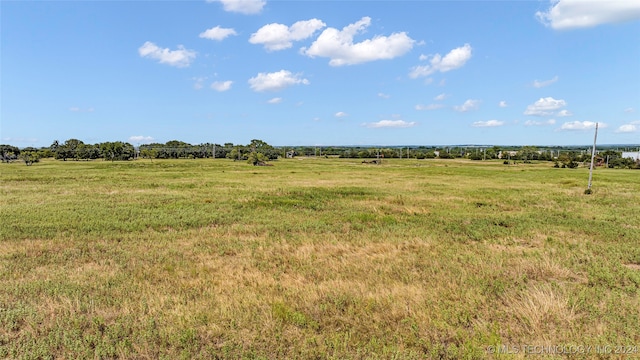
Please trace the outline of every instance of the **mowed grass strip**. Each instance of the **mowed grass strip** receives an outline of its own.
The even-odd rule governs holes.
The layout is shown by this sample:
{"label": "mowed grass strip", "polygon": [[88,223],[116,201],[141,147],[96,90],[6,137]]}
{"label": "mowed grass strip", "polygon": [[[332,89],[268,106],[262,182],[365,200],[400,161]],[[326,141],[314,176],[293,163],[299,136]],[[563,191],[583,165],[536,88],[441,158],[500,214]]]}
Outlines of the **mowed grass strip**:
{"label": "mowed grass strip", "polygon": [[629,170],[596,169],[593,195],[585,195],[587,169],[553,169],[549,163],[512,165],[456,160],[385,160],[381,166],[340,159],[296,159],[275,161],[273,167],[253,167],[237,161],[191,160],[116,162],[64,162],[47,160],[33,166],[2,164],[0,171],[0,358],[318,358],[322,359],[397,358],[486,358],[486,346],[504,344],[573,345],[640,345],[640,211],[640,172]]}

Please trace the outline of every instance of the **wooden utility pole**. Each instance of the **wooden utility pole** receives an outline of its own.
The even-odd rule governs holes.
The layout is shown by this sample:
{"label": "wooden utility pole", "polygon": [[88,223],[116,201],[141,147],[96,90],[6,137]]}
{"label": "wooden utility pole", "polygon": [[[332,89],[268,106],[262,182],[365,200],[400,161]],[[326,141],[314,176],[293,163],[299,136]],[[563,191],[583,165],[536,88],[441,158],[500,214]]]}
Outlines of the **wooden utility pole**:
{"label": "wooden utility pole", "polygon": [[594,143],[592,149],[591,161],[590,168],[588,184],[587,192],[590,193],[591,191],[592,181],[592,177],[594,165],[594,161],[596,152],[596,146],[598,127],[598,123],[596,123],[594,139]]}

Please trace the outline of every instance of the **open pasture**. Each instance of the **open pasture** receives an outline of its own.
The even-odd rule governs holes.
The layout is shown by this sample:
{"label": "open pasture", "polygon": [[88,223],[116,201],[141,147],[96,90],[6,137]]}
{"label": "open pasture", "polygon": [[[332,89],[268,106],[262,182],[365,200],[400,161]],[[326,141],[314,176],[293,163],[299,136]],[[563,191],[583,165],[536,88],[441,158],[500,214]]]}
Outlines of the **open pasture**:
{"label": "open pasture", "polygon": [[0,164],[0,358],[227,358],[267,359],[286,358],[359,359],[486,358],[489,345],[640,345],[640,171],[596,169],[592,195],[584,195],[589,169],[553,169],[551,163],[504,165],[500,162],[476,162],[461,160],[385,160],[382,165],[368,165],[356,160],[328,159],[292,159],[275,161],[273,167],[254,167],[242,162],[207,160],[141,160],[129,162],[84,162],[47,160],[29,167],[19,164]]}

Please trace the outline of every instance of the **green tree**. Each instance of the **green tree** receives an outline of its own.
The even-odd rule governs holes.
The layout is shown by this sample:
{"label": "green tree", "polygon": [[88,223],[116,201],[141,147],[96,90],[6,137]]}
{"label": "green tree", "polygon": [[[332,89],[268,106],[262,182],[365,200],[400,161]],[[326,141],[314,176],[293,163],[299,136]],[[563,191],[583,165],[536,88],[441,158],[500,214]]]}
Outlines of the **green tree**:
{"label": "green tree", "polygon": [[267,156],[262,153],[254,151],[253,151],[248,155],[247,162],[247,163],[251,164],[255,166],[260,165],[264,165],[269,160]]}
{"label": "green tree", "polygon": [[157,157],[158,152],[156,149],[152,148],[145,148],[140,151],[140,156],[144,157],[142,158],[147,158],[151,160],[152,162],[152,159]]}
{"label": "green tree", "polygon": [[19,155],[21,150],[17,147],[9,145],[2,144],[1,146],[0,144],[0,158],[2,162],[9,162],[16,159]]}
{"label": "green tree", "polygon": [[23,160],[28,167],[34,163],[40,162],[39,161],[39,156],[38,151],[28,150],[26,151],[21,151],[19,158]]}
{"label": "green tree", "polygon": [[253,139],[249,145],[247,145],[251,152],[261,153],[265,156],[270,160],[274,160],[278,158],[280,152],[272,146],[265,142],[261,140],[257,139]]}
{"label": "green tree", "polygon": [[119,141],[115,142],[109,142],[101,143],[99,147],[101,152],[104,159],[113,161],[118,160],[129,160],[134,158],[135,152],[133,145]]}
{"label": "green tree", "polygon": [[526,162],[533,160],[538,160],[540,155],[539,152],[538,148],[531,146],[524,146],[517,152],[516,157],[517,159],[522,160]]}

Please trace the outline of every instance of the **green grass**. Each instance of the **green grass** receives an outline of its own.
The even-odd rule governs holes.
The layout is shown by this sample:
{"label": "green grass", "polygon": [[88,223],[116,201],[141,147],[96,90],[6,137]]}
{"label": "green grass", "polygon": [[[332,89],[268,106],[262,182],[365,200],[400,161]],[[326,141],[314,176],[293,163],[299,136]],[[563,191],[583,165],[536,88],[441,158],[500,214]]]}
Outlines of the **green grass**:
{"label": "green grass", "polygon": [[592,195],[585,195],[588,169],[553,169],[549,163],[512,165],[456,160],[390,160],[379,166],[341,159],[296,159],[275,161],[273,167],[253,167],[237,161],[191,160],[117,162],[64,162],[48,160],[29,167],[17,163],[0,165],[0,358],[230,358],[265,359],[288,358],[359,359],[486,358],[488,345],[640,345],[640,210],[640,171],[596,169]]}

